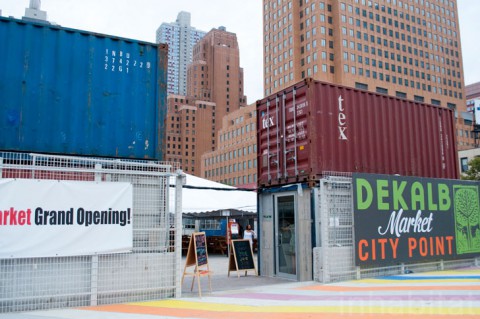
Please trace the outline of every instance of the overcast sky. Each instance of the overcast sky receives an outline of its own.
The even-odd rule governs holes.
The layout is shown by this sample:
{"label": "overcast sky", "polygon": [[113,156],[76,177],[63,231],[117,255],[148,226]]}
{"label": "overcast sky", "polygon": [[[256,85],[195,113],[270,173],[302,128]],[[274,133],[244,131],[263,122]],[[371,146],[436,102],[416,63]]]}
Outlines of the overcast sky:
{"label": "overcast sky", "polygon": [[[155,42],[155,32],[162,22],[174,22],[179,11],[187,11],[191,13],[191,26],[203,31],[209,31],[220,26],[225,26],[229,32],[237,33],[240,49],[240,64],[244,68],[245,92],[250,104],[263,97],[262,30],[262,0],[256,0],[153,0],[42,0],[42,10],[47,12],[48,20],[66,27],[79,29],[151,42]],[[480,32],[480,0],[458,0],[465,76],[466,85],[480,81],[480,37],[477,32]],[[0,8],[3,16],[13,16],[21,19],[30,0],[0,0]]]}

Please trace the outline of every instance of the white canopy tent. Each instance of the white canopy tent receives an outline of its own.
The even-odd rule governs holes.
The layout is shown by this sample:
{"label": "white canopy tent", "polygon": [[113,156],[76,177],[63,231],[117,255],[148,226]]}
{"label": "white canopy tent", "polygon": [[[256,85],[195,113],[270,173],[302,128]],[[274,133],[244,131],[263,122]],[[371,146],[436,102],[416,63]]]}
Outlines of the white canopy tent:
{"label": "white canopy tent", "polygon": [[[220,211],[231,210],[248,212],[252,213],[256,213],[257,209],[257,193],[253,191],[238,190],[237,188],[197,177],[186,173],[186,181],[182,191],[182,213],[202,213]],[[170,196],[170,211],[174,213],[174,202]]]}

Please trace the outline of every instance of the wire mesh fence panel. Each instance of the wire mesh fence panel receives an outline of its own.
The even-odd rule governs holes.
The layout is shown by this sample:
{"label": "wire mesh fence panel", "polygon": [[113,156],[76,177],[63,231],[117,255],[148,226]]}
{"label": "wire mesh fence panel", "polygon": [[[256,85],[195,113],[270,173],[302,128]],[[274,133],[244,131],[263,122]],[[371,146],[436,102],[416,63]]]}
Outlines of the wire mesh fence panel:
{"label": "wire mesh fence panel", "polygon": [[389,276],[396,275],[403,273],[402,269],[405,269],[400,265],[391,265],[393,266],[381,267],[369,268],[365,268],[359,269],[358,275],[358,279],[365,278],[372,278]]}
{"label": "wire mesh fence panel", "polygon": [[442,265],[443,263],[439,261],[440,262],[431,262],[419,263],[405,264],[405,268],[404,272],[425,272],[438,271],[442,270]]}
{"label": "wire mesh fence panel", "polygon": [[320,203],[320,207],[316,210],[316,229],[320,229],[321,234],[317,239],[320,250],[315,252],[321,256],[313,258],[321,263],[315,267],[320,267],[322,271],[316,271],[321,277],[321,281],[326,282],[333,282],[354,279],[356,273],[354,261],[353,224],[353,218],[352,187],[351,178],[347,176],[331,176],[320,181],[320,188],[316,202]]}
{"label": "wire mesh fence panel", "polygon": [[34,309],[48,309],[52,308],[84,306],[89,305],[91,290],[91,281],[90,277],[91,267],[91,257],[83,256],[78,257],[54,258],[10,259],[4,259],[0,260],[0,312],[26,311]]}
{"label": "wire mesh fence panel", "polygon": [[474,266],[479,267],[480,265],[480,258],[476,258],[476,259],[457,260],[445,261],[443,263],[443,269],[446,270],[451,270],[455,269],[466,268]]}
{"label": "wire mesh fence panel", "polygon": [[[135,160],[92,158],[6,152],[0,152],[0,182],[13,180],[46,181],[67,181],[82,182],[86,189],[91,185],[122,184],[131,185],[132,192],[131,247],[128,252],[110,253],[96,253],[81,255],[69,255],[68,252],[60,256],[0,258],[0,313],[21,311],[118,303],[175,297],[180,293],[178,272],[181,267],[181,251],[177,242],[176,230],[181,228],[181,218],[174,214],[173,204],[181,202],[181,188],[175,187],[178,180],[177,165],[169,163]],[[117,218],[117,223],[128,222],[120,219],[125,215],[111,210],[103,212],[91,212],[92,223],[103,223],[108,218]],[[52,214],[44,218],[52,226]],[[102,202],[102,198],[98,195],[91,199]],[[95,243],[93,243],[89,250],[95,251]],[[33,237],[24,241],[36,241]],[[120,238],[110,238],[108,240],[115,241]]]}

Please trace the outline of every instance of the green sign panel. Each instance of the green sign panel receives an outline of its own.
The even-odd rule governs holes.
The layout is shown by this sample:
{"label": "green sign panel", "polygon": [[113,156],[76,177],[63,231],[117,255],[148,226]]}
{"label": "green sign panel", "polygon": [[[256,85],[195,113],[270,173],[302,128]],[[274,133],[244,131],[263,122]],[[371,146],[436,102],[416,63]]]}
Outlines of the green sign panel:
{"label": "green sign panel", "polygon": [[369,174],[353,174],[354,190],[354,209],[356,260],[357,265],[396,264],[403,262],[407,263],[430,260],[469,258],[480,254],[480,183],[465,181]]}

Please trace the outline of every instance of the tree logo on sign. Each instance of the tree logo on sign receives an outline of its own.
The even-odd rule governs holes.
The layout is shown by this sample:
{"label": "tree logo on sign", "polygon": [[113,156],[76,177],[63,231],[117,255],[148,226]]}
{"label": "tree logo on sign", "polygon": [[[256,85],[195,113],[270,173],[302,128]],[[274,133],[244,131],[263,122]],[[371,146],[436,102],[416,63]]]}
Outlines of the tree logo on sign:
{"label": "tree logo on sign", "polygon": [[457,254],[474,253],[480,252],[480,217],[479,194],[477,187],[467,186],[454,186],[455,222],[456,240]]}

